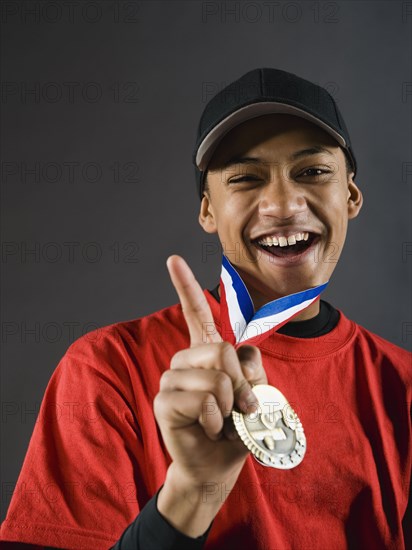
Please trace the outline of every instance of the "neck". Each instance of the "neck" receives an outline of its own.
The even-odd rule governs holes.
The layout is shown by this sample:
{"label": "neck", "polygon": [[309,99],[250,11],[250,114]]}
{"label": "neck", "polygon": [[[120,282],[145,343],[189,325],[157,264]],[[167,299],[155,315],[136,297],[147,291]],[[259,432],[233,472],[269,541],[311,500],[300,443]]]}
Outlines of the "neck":
{"label": "neck", "polygon": [[318,299],[309,306],[294,317],[293,318],[290,322],[303,321],[313,318],[320,313],[320,300]]}
{"label": "neck", "polygon": [[[320,310],[320,300],[318,299],[309,306],[294,317],[290,322],[303,321],[308,320],[314,317],[319,314]],[[259,299],[255,296],[253,292],[250,292],[250,294],[256,310],[263,306],[266,302]],[[220,297],[221,295],[220,286],[219,284],[218,291]]]}

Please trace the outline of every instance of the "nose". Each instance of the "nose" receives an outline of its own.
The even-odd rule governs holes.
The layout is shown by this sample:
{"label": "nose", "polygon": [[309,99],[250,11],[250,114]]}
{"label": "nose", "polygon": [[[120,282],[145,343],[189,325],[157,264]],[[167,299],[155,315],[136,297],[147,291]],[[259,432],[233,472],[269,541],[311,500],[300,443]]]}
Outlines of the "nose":
{"label": "nose", "polygon": [[275,173],[266,183],[261,190],[261,194],[259,204],[259,210],[261,215],[285,219],[290,218],[306,210],[307,204],[302,187],[292,180],[288,178],[286,174]]}

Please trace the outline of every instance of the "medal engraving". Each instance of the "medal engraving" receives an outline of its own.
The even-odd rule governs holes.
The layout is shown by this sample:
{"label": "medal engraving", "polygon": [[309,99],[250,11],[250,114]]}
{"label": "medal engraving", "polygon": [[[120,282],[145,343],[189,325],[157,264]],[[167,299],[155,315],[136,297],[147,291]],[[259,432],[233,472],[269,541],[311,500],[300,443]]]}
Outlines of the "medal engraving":
{"label": "medal engraving", "polygon": [[275,387],[263,384],[254,386],[252,390],[257,398],[259,407],[257,412],[250,414],[233,411],[232,416],[236,430],[244,443],[254,456],[257,461],[264,465],[282,469],[290,469],[296,467],[303,459],[306,449],[306,440],[301,422],[282,393]]}

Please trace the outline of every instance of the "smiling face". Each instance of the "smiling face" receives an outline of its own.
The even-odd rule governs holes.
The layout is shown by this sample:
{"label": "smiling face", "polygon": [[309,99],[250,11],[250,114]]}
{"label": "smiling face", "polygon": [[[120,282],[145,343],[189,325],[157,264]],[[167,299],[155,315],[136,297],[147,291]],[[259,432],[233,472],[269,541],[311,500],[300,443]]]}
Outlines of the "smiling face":
{"label": "smiling face", "polygon": [[[331,136],[315,125],[295,116],[275,114],[252,119],[236,127],[223,138],[214,153],[207,172],[207,188],[201,204],[199,220],[205,231],[218,234],[225,254],[238,271],[248,288],[256,308],[274,299],[319,285],[329,280],[343,247],[346,235],[348,219],[356,217],[362,205],[362,195],[347,170],[343,151]],[[315,303],[294,320],[309,318],[319,311],[319,303]]]}

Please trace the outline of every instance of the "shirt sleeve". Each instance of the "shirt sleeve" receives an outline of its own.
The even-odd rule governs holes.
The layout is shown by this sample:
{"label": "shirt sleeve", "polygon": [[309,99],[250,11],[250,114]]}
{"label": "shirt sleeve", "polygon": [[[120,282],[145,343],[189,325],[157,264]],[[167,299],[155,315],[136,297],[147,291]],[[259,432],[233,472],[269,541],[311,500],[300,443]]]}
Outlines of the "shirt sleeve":
{"label": "shirt sleeve", "polygon": [[119,343],[106,334],[98,334],[99,342],[93,343],[89,334],[75,342],[65,354],[52,376],[46,390],[18,481],[12,497],[7,516],[1,527],[1,540],[55,548],[86,550],[111,547],[163,483],[168,464],[158,464],[159,458],[150,454],[151,450],[143,441],[141,426],[150,426],[153,441],[157,437],[155,421],[147,412],[143,422],[138,408],[146,407],[147,411],[151,410],[153,396],[144,387],[138,395],[131,371],[137,371],[138,365],[130,362]]}
{"label": "shirt sleeve", "polygon": [[157,508],[157,504],[158,492],[146,505],[132,524],[128,526],[119,540],[110,550],[201,550],[204,546],[211,527],[201,536],[196,538],[189,537],[176,530],[160,513]]}

